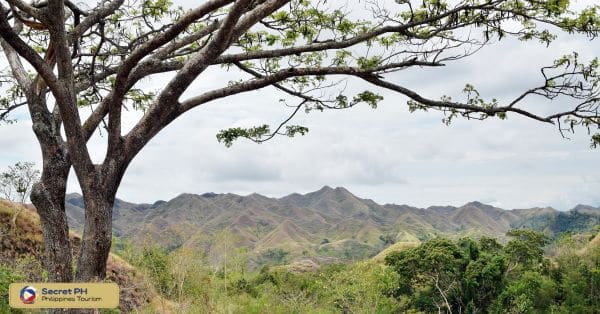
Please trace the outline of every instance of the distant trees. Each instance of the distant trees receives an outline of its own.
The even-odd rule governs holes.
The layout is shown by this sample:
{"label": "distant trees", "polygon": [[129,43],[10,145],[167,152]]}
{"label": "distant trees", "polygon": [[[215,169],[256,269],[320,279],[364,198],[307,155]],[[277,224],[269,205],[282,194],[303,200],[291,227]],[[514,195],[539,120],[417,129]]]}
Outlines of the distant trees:
{"label": "distant trees", "polygon": [[8,167],[8,169],[0,174],[0,196],[6,199],[24,204],[31,193],[32,185],[39,179],[40,171],[35,168],[35,163],[29,162],[18,162],[14,165]]}
{"label": "distant trees", "polygon": [[504,251],[508,259],[508,266],[507,273],[518,267],[528,270],[538,265],[544,261],[544,246],[550,241],[546,236],[538,232],[531,230],[524,229],[520,230],[512,230],[507,233],[507,235],[515,238],[504,247]]}
{"label": "distant trees", "polygon": [[289,261],[288,257],[290,254],[290,252],[285,250],[282,248],[270,248],[262,252],[258,259],[258,264],[271,265],[278,265],[287,264]]}
{"label": "distant trees", "polygon": [[379,240],[382,241],[383,245],[387,247],[388,246],[394,244],[396,241],[396,235],[394,234],[382,234],[379,236]]}
{"label": "distant trees", "polygon": [[[429,241],[418,247],[392,253],[385,258],[386,263],[399,273],[401,286],[399,291],[401,295],[413,295],[418,308],[428,312],[447,310],[451,314],[455,305],[461,278],[464,274],[465,264],[469,257],[456,244],[449,240],[440,238]],[[428,287],[423,291],[422,287]]]}
{"label": "distant trees", "polygon": [[[31,194],[33,184],[40,178],[40,171],[35,168],[35,164],[31,162],[18,162],[14,165],[8,167],[8,170],[0,173],[0,196],[6,199],[24,204]],[[11,223],[14,230],[16,226],[16,221],[23,208],[21,205],[12,217]]]}

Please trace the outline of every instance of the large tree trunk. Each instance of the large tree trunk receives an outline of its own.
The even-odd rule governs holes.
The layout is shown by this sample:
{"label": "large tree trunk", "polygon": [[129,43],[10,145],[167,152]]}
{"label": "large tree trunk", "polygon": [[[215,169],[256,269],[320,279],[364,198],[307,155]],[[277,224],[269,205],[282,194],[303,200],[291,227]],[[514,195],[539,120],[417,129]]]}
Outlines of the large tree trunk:
{"label": "large tree trunk", "polygon": [[31,200],[39,213],[44,240],[45,250],[45,262],[49,281],[54,282],[71,282],[73,278],[72,259],[72,253],[65,209],[65,204],[66,184],[69,172],[69,167],[63,165],[69,165],[63,160],[55,160],[44,163],[41,180],[32,187]]}
{"label": "large tree trunk", "polygon": [[112,210],[115,197],[114,193],[105,194],[98,191],[93,191],[87,194],[84,190],[85,213],[85,221],[82,241],[75,278],[75,281],[82,282],[97,281],[105,278],[106,272],[106,264],[110,250],[112,238]]}

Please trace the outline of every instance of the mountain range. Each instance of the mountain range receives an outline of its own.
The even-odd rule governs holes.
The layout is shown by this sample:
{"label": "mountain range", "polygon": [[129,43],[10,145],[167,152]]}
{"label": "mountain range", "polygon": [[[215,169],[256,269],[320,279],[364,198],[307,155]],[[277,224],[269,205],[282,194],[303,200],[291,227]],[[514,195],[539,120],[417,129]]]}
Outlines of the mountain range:
{"label": "mountain range", "polygon": [[[357,197],[343,187],[333,188],[326,186],[317,191],[305,194],[293,194],[280,198],[271,198],[258,194],[243,196],[230,193],[182,194],[168,201],[158,201],[152,204],[136,204],[117,199],[113,210],[113,232],[116,237],[140,244],[157,244],[169,249],[187,246],[210,248],[216,234],[227,229],[238,246],[247,248],[259,259],[293,259],[304,256],[322,260],[351,260],[373,256],[390,244],[401,242],[411,244],[438,236],[456,237],[467,236],[489,236],[505,240],[505,232],[515,228],[533,228],[554,236],[564,232],[578,232],[590,230],[600,223],[600,208],[580,204],[570,211],[562,212],[549,207],[507,210],[477,202],[471,202],[459,207],[449,206],[433,206],[425,208],[391,204],[380,205],[371,200]],[[84,219],[83,198],[78,194],[69,194],[65,200],[70,228],[81,231]]]}

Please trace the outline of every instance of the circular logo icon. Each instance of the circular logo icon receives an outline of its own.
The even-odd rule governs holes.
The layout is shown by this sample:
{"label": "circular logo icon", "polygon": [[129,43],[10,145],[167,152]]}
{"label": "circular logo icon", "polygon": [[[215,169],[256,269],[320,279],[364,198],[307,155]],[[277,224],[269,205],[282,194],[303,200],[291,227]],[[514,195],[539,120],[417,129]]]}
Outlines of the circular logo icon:
{"label": "circular logo icon", "polygon": [[30,286],[26,286],[20,290],[20,300],[21,300],[23,304],[33,304],[36,296],[36,290],[34,287]]}

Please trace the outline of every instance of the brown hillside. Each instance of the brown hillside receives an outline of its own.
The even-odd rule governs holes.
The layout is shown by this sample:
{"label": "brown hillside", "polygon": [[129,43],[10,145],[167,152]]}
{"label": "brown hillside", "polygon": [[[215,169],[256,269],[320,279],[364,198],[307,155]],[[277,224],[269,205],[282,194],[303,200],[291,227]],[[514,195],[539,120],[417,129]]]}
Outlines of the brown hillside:
{"label": "brown hillside", "polygon": [[259,250],[276,247],[283,247],[292,251],[298,251],[310,246],[313,241],[312,236],[288,220],[286,220],[257,244],[257,249]]}
{"label": "brown hillside", "polygon": [[580,250],[578,252],[579,255],[583,255],[588,254],[591,252],[600,251],[600,233],[599,233],[591,240]]}
{"label": "brown hillside", "polygon": [[[344,243],[349,247],[335,257],[345,260],[348,252],[380,251],[383,247],[382,237],[392,237],[395,242],[408,242],[423,241],[438,236],[455,238],[466,236],[478,237],[488,236],[506,240],[505,234],[510,229],[528,226],[537,230],[546,230],[549,225],[561,232],[578,229],[582,224],[573,220],[572,225],[564,225],[555,218],[559,212],[551,208],[541,208],[506,210],[478,202],[471,202],[459,207],[451,206],[434,206],[423,208],[392,204],[380,205],[371,200],[358,197],[342,187],[333,188],[326,186],[316,191],[304,194],[295,193],[281,198],[271,198],[256,194],[244,196],[229,193],[182,194],[168,201],[158,201],[152,204],[133,204],[118,199],[115,205],[113,220],[114,234],[135,244],[153,243],[172,250],[181,246],[209,247],[210,239],[221,230],[230,229],[236,236],[238,245],[248,248],[251,253],[257,255],[270,248],[281,248],[288,251],[290,261],[300,260],[306,257],[331,257],[332,252],[320,248],[323,241]],[[68,199],[69,224],[76,228],[82,225],[83,202],[81,196],[70,195]],[[578,212],[594,212],[594,207],[579,205]],[[582,220],[587,214],[582,213],[575,218]]]}
{"label": "brown hillside", "polygon": [[[41,273],[43,262],[44,248],[42,234],[37,213],[32,209],[24,207],[16,222],[17,227],[14,231],[10,225],[10,220],[14,213],[21,205],[0,199],[0,263],[11,266],[17,267],[24,262],[37,264],[36,273],[27,274],[31,277],[26,280],[37,281],[42,280]],[[119,309],[124,313],[130,313],[152,302],[157,294],[151,292],[150,286],[146,283],[143,277],[130,265],[115,255],[111,254],[108,259],[107,270],[107,279],[117,283],[120,288],[120,304]],[[76,250],[80,242],[80,238],[72,233],[71,238],[72,244]]]}

